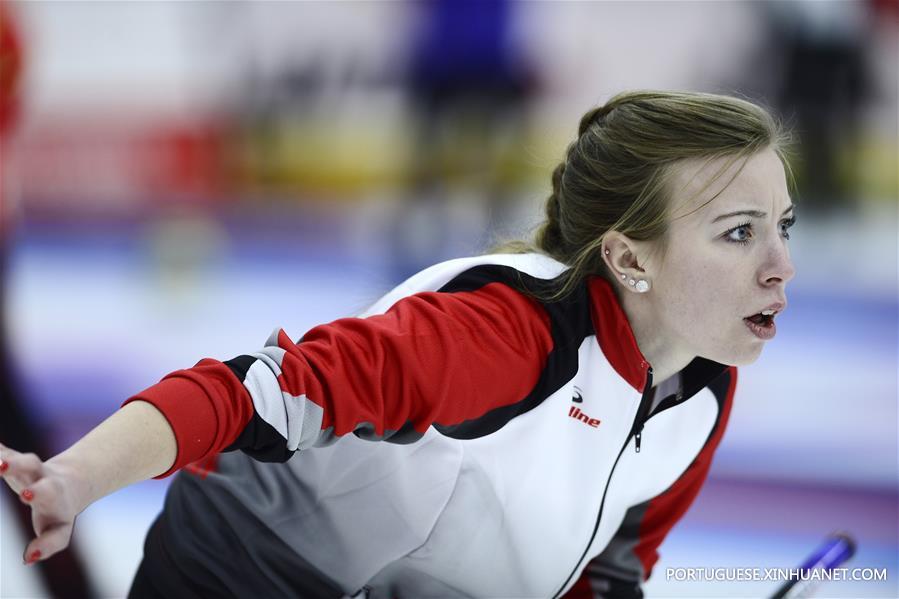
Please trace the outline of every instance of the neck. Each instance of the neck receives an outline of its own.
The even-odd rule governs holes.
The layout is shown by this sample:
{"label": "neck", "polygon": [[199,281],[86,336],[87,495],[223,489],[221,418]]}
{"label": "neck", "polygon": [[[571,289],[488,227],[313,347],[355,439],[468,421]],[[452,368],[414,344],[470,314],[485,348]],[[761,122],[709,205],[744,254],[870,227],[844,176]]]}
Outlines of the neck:
{"label": "neck", "polygon": [[695,357],[677,346],[672,340],[670,335],[662,328],[657,319],[649,298],[632,293],[619,291],[616,286],[615,291],[619,298],[619,302],[627,317],[640,351],[653,368],[653,387],[657,386],[677,373],[688,365]]}

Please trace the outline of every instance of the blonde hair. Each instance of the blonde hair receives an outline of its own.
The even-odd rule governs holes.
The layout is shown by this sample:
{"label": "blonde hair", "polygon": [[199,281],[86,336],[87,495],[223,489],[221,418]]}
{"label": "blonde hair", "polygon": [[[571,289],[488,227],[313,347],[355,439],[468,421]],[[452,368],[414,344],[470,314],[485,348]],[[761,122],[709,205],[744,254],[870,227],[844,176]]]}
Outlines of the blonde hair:
{"label": "blonde hair", "polygon": [[557,299],[565,296],[589,275],[608,275],[600,253],[605,233],[614,230],[636,240],[663,240],[668,228],[671,191],[668,184],[673,166],[690,159],[727,159],[713,181],[735,163],[767,148],[773,148],[790,173],[787,158],[791,137],[767,110],[749,101],[729,96],[692,92],[635,91],[617,94],[604,105],[590,110],[581,118],[577,139],[568,146],[565,158],[552,172],[552,191],[545,205],[546,219],[538,229],[532,242],[511,242],[498,247],[497,251],[514,252],[540,251],[571,267],[558,280],[558,287],[551,297]]}

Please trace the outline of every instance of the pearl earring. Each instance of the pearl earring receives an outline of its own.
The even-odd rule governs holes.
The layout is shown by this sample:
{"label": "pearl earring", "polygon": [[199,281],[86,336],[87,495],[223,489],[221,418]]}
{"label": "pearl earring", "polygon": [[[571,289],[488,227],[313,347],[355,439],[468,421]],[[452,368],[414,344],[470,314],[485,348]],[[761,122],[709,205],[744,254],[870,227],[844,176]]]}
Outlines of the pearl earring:
{"label": "pearl earring", "polygon": [[604,253],[605,255],[609,255],[610,254],[610,250],[606,249],[605,248]]}
{"label": "pearl earring", "polygon": [[624,281],[627,277],[625,274],[621,274],[622,281],[623,279]]}
{"label": "pearl earring", "polygon": [[635,289],[640,293],[646,293],[649,289],[649,283],[645,280],[638,280],[635,285]]}

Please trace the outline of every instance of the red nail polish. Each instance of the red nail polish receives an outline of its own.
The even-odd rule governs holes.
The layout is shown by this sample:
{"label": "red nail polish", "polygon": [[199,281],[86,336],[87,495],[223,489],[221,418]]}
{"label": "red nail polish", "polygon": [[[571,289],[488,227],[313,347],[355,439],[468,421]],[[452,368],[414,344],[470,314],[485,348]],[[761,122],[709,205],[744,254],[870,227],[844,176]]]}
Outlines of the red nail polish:
{"label": "red nail polish", "polygon": [[23,500],[31,502],[34,499],[34,495],[33,491],[29,489],[26,489],[21,492],[21,496]]}
{"label": "red nail polish", "polygon": [[0,461],[0,474],[5,473],[8,469],[9,467],[8,463],[4,462],[5,461]]}
{"label": "red nail polish", "polygon": [[41,556],[41,551],[39,550],[35,550],[29,555],[26,563],[31,564],[39,560]]}

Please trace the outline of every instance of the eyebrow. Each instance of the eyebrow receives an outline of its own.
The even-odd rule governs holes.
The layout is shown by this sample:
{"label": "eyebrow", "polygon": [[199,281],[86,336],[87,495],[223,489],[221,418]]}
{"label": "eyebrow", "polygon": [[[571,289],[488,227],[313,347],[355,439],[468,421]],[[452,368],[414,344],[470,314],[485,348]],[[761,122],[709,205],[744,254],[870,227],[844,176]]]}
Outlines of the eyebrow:
{"label": "eyebrow", "polygon": [[[728,218],[735,216],[745,215],[757,218],[765,218],[768,214],[762,211],[750,210],[742,210],[721,215],[712,220],[713,223]],[[791,204],[788,208],[783,211],[782,216],[785,215],[793,209],[795,205]]]}

